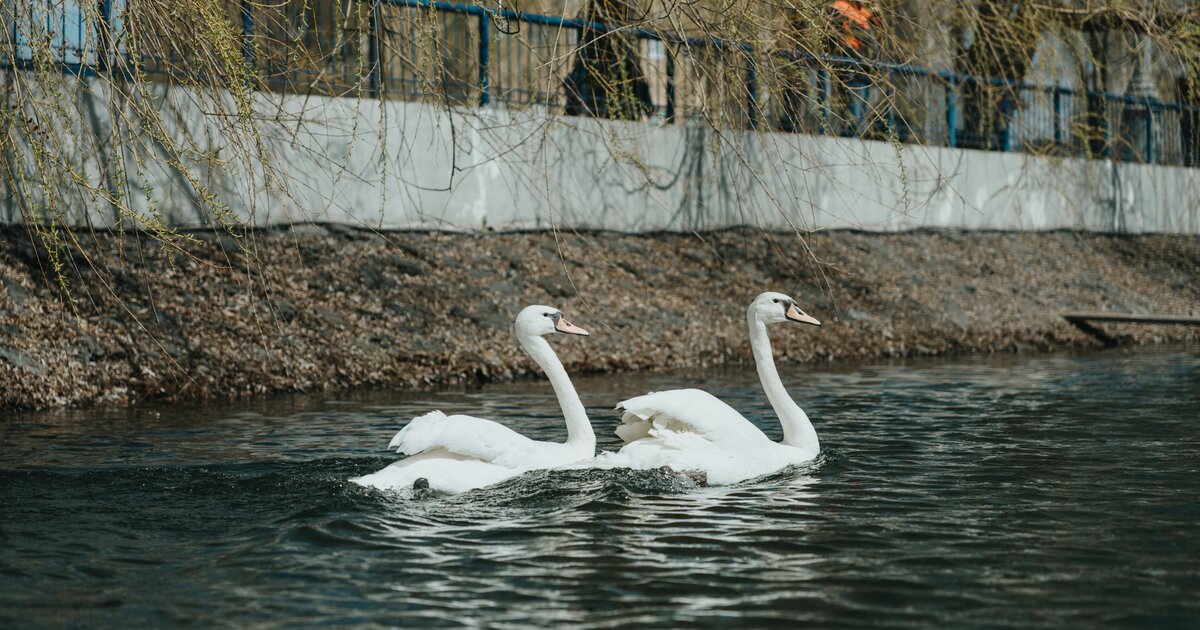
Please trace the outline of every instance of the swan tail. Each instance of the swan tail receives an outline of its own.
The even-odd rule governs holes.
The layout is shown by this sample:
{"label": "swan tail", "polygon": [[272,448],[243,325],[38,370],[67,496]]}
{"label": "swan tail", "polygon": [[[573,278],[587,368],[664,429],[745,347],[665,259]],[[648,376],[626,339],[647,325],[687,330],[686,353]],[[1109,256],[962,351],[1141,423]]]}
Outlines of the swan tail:
{"label": "swan tail", "polygon": [[411,490],[415,481],[427,473],[410,460],[403,460],[384,468],[377,472],[349,479],[351,482],[365,487],[370,487],[382,490],[395,490],[400,491]]}
{"label": "swan tail", "polygon": [[362,486],[401,493],[406,496],[453,495],[500,482],[522,473],[521,469],[491,464],[440,448],[433,448],[393,463],[374,473],[350,479],[352,483]]}

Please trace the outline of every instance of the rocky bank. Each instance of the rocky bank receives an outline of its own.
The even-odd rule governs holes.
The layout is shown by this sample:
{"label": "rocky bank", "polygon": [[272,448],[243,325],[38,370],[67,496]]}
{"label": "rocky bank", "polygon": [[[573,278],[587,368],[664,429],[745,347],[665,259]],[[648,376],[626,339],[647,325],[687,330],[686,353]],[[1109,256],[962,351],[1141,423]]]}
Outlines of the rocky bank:
{"label": "rocky bank", "polygon": [[[251,232],[238,239],[219,232],[195,231],[195,242],[178,251],[138,234],[78,233],[79,246],[61,256],[58,276],[48,252],[19,227],[0,232],[0,409],[29,409],[161,399],[194,399],[364,387],[414,388],[529,376],[536,368],[512,339],[511,319],[524,304],[554,304],[593,335],[555,344],[568,369],[578,373],[708,366],[750,361],[743,320],[746,303],[763,289],[790,293],[825,326],[773,334],[779,360],[813,362],[886,356],[1043,350],[1097,343],[1061,320],[1063,310],[1089,310],[1200,315],[1200,236],[1123,236],[1074,233],[776,233],[745,229],[700,234],[524,233],[484,234],[377,232],[334,226],[304,226],[288,230]],[[1125,343],[1195,342],[1200,336],[1197,327],[1105,326]]]}

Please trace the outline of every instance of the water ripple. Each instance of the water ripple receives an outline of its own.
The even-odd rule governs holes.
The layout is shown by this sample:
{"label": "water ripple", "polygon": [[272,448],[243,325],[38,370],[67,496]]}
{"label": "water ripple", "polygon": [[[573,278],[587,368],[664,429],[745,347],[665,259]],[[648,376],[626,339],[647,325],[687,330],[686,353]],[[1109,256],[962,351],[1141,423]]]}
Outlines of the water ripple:
{"label": "water ripple", "polygon": [[[0,497],[5,507],[0,535],[0,626],[260,625],[309,624],[519,627],[565,625],[582,628],[711,626],[728,623],[752,626],[1192,626],[1200,616],[1200,445],[1200,356],[1184,351],[898,363],[805,373],[792,390],[814,418],[826,450],[815,462],[730,487],[702,488],[656,471],[543,471],[462,496],[415,501],[345,482],[393,461],[381,448],[402,420],[430,408],[490,414],[539,439],[561,439],[563,430],[548,385],[527,383],[415,398],[383,393],[332,403],[311,397],[185,410],[142,409],[31,415],[0,424]],[[579,379],[605,448],[613,449],[611,402],[628,394],[695,383],[693,374]],[[753,414],[771,436],[779,433],[750,371],[703,374],[732,405]]]}

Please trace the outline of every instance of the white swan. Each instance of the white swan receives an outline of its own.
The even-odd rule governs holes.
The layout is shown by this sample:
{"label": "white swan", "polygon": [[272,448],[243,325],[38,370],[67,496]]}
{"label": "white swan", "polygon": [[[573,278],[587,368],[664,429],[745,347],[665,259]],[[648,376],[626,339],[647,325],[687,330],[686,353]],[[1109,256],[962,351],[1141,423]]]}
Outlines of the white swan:
{"label": "white swan", "polygon": [[706,474],[709,485],[729,484],[770,473],[790,465],[815,459],[820,450],[818,437],[806,414],[787,394],[776,369],[767,330],[768,324],[790,321],[820,326],[820,322],[802,311],[793,299],[781,293],[767,292],[758,296],[748,307],[747,320],[752,350],[761,382],[769,400],[783,426],[783,441],[774,442],[752,423],[722,401],[702,390],[690,389],[652,393],[624,401],[616,408],[625,412],[616,432],[627,444],[617,453],[606,453],[596,458],[594,465],[643,469],[667,466],[677,471],[699,471]]}
{"label": "white swan", "polygon": [[593,457],[596,443],[595,436],[584,408],[562,364],[544,336],[557,333],[588,336],[588,332],[568,322],[560,311],[552,307],[535,305],[523,309],[517,317],[515,327],[519,343],[549,377],[566,421],[568,437],[565,444],[535,441],[493,421],[462,415],[449,416],[437,411],[415,418],[395,435],[388,447],[409,456],[375,473],[352,479],[353,483],[384,489],[412,489],[418,492],[430,491],[442,494],[455,494],[493,484],[532,470],[557,467]]}

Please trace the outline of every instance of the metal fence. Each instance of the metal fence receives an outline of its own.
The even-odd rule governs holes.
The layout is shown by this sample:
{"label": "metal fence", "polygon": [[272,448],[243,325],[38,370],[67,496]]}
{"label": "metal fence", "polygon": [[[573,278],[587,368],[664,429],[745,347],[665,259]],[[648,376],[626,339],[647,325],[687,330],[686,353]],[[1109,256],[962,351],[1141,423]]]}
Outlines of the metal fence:
{"label": "metal fence", "polygon": [[[638,101],[646,105],[633,117],[655,117],[667,123],[701,116],[726,126],[857,137],[954,147],[1113,159],[1158,164],[1200,166],[1200,107],[1151,99],[972,76],[905,65],[838,57],[821,57],[789,50],[758,50],[745,43],[654,30],[430,0],[358,0],[264,3],[230,2],[230,20],[242,30],[244,55],[268,88],[283,91],[429,100],[467,106],[543,106],[559,112],[588,113],[571,81],[590,45],[602,39],[617,41],[636,60],[642,86]],[[65,0],[55,12],[49,5],[11,23],[13,50],[4,51],[3,64],[21,66],[32,62],[31,38],[46,36],[64,68],[78,72],[95,72],[105,56],[97,54],[101,30],[83,23],[82,12]],[[105,0],[100,11],[116,54],[125,54],[120,31],[124,0]],[[142,50],[142,62],[150,72],[169,75],[173,64],[187,63],[166,51]]]}

